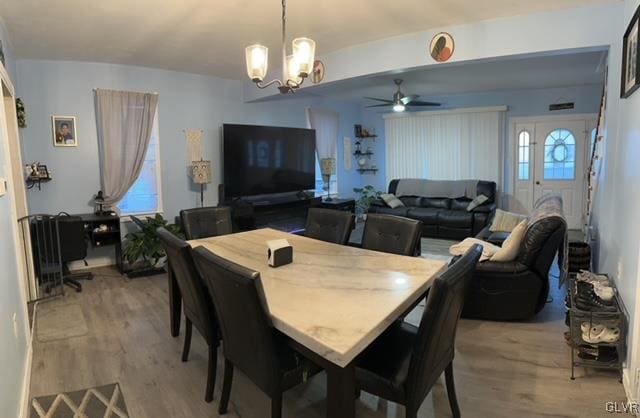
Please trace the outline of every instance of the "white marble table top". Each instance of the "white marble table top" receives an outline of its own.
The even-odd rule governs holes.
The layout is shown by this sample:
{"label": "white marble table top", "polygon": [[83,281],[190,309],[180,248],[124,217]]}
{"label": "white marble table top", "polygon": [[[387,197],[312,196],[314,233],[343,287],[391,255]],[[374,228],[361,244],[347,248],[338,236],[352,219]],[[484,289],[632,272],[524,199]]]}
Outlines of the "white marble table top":
{"label": "white marble table top", "polygon": [[[435,278],[446,266],[445,261],[395,255],[334,244],[270,229],[261,229],[252,231],[189,241],[193,248],[203,246],[218,255],[241,265],[260,272],[264,301],[273,323],[277,329],[328,360],[342,367],[347,365],[425,292]],[[286,238],[293,247],[293,263],[276,268],[269,267],[267,263],[267,240]]]}

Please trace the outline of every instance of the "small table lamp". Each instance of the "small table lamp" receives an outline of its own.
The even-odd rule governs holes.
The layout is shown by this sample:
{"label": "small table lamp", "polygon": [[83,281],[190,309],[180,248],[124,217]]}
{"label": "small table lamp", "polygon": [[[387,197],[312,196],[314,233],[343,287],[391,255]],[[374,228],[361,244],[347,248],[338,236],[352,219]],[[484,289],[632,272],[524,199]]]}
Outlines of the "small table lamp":
{"label": "small table lamp", "polygon": [[192,178],[194,183],[200,185],[201,203],[201,207],[204,207],[204,199],[203,197],[204,185],[211,183],[212,178],[211,167],[211,161],[202,160],[198,161],[192,161]]}
{"label": "small table lamp", "polygon": [[326,201],[332,201],[332,198],[330,196],[330,183],[331,175],[336,174],[336,158],[323,158],[320,162],[321,167],[321,171],[327,192],[327,196]]}

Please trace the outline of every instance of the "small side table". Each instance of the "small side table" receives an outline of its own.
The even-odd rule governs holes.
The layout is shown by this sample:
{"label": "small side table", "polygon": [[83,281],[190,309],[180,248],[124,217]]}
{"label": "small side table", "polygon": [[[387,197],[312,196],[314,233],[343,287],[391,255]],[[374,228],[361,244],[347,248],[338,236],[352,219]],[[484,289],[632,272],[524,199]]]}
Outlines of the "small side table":
{"label": "small side table", "polygon": [[319,204],[319,207],[323,208],[350,212],[355,213],[355,199],[344,199],[334,198],[330,201],[324,200]]}

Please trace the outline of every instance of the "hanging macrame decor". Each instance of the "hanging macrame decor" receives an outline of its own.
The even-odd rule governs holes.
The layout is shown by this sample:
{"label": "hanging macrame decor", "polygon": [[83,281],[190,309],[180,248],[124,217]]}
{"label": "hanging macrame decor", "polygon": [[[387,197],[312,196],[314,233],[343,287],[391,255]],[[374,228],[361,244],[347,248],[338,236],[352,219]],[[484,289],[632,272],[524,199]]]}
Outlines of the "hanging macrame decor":
{"label": "hanging macrame decor", "polygon": [[203,130],[199,129],[185,129],[183,131],[185,135],[187,146],[187,165],[190,167],[193,161],[199,161],[203,159],[202,148],[202,142]]}

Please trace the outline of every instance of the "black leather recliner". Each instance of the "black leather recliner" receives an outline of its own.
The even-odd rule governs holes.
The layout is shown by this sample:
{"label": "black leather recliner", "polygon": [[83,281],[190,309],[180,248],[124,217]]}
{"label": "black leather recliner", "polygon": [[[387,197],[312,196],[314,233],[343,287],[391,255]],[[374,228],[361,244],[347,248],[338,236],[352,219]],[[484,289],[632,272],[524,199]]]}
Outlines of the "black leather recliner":
{"label": "black leather recliner", "polygon": [[[477,265],[470,292],[466,301],[462,317],[495,320],[524,320],[532,317],[543,309],[549,293],[549,272],[556,255],[561,254],[566,232],[566,222],[561,215],[545,217],[536,220],[538,208],[534,208],[530,218],[534,221],[529,225],[516,259],[510,262],[483,261]],[[483,240],[498,242],[501,234],[492,234],[487,227],[476,237]],[[561,214],[562,200],[558,197],[554,197],[557,206]]]}
{"label": "black leather recliner", "polygon": [[[405,206],[397,208],[390,208],[380,199],[373,200],[368,213],[379,213],[400,216],[422,221],[422,236],[433,238],[458,239],[475,236],[488,224],[496,209],[496,182],[478,180],[476,194],[483,194],[490,199],[470,212],[466,210],[472,199],[464,196],[453,198],[449,198],[437,196],[398,196]],[[389,184],[388,193],[396,194],[397,189],[400,179],[394,179]]]}

